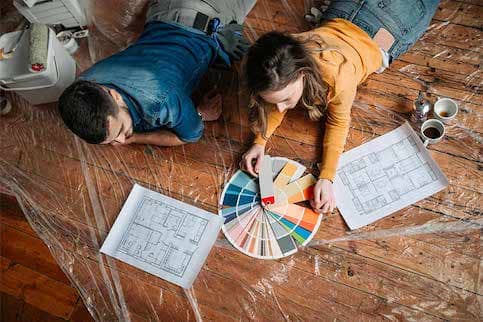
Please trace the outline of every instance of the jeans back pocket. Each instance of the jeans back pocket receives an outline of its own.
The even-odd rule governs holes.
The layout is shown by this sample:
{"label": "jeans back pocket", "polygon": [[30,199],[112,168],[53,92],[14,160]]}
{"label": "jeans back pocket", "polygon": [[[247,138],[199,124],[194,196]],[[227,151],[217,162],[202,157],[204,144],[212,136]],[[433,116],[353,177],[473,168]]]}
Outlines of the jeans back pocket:
{"label": "jeans back pocket", "polygon": [[426,7],[423,0],[407,0],[403,1],[397,0],[377,0],[375,1],[367,1],[367,4],[372,12],[379,18],[384,25],[389,25],[393,27],[391,31],[395,33],[395,35],[404,38],[411,38],[410,34],[418,34],[419,32],[412,29],[419,27],[424,19],[425,21],[426,11]]}

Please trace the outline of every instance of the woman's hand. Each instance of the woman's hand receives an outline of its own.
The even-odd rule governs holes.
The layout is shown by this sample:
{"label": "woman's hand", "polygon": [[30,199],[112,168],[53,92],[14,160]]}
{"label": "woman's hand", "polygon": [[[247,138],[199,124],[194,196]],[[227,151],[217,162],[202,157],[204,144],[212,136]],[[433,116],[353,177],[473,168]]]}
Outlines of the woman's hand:
{"label": "woman's hand", "polygon": [[314,188],[314,199],[310,201],[311,205],[315,212],[322,213],[332,212],[336,206],[336,202],[334,193],[333,188],[333,184],[330,180],[324,179],[319,179],[316,184]]}
{"label": "woman's hand", "polygon": [[245,171],[246,171],[255,177],[258,175],[262,162],[264,154],[265,146],[258,144],[254,144],[242,157],[240,164],[240,168]]}

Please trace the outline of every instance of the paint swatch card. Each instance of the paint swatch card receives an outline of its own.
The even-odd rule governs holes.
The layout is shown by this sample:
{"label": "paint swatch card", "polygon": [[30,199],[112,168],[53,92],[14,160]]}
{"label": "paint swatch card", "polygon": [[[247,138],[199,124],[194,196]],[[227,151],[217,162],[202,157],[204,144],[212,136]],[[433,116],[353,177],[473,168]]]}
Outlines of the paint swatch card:
{"label": "paint swatch card", "polygon": [[261,201],[259,179],[251,177],[244,172],[238,170],[225,187],[220,202],[219,214],[226,220],[222,228],[226,237],[235,248],[249,256],[264,259],[276,259],[288,256],[297,252],[297,246],[304,246],[313,238],[319,227],[322,217],[311,209],[294,204],[312,198],[313,194],[313,186],[317,180],[310,174],[301,177],[305,170],[303,166],[296,162],[285,158],[270,157],[272,175],[268,176],[272,181],[276,197],[276,203],[263,205]]}
{"label": "paint swatch card", "polygon": [[260,188],[261,200],[263,205],[274,204],[275,202],[275,197],[272,167],[272,163],[270,155],[264,155],[261,168],[259,175],[259,184]]}

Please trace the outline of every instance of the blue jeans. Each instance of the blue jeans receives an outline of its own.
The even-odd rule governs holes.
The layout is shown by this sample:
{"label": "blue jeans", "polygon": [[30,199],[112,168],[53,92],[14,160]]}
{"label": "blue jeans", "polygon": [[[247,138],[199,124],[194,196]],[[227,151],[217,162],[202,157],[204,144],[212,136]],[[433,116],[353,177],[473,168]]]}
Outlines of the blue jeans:
{"label": "blue jeans", "polygon": [[323,15],[324,19],[342,18],[352,22],[368,33],[372,39],[380,28],[384,28],[392,34],[395,40],[388,52],[392,61],[404,53],[419,39],[426,30],[439,4],[439,0],[337,0],[333,0]]}

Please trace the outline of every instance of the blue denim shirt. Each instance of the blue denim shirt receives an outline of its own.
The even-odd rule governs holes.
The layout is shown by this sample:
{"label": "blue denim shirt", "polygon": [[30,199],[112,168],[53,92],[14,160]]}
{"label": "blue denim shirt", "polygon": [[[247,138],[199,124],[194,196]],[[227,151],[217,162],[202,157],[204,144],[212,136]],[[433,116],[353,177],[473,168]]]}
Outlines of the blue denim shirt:
{"label": "blue denim shirt", "polygon": [[132,118],[135,132],[148,132],[163,128],[172,130],[182,140],[186,142],[196,142],[203,134],[203,123],[191,99],[191,95],[202,77],[207,71],[210,64],[215,60],[219,47],[215,40],[203,34],[197,34],[171,24],[154,21],[147,24],[144,31],[138,40],[126,49],[95,64],[81,75],[80,79],[89,80],[105,86],[116,89],[122,96]]}

